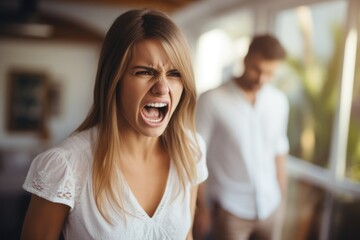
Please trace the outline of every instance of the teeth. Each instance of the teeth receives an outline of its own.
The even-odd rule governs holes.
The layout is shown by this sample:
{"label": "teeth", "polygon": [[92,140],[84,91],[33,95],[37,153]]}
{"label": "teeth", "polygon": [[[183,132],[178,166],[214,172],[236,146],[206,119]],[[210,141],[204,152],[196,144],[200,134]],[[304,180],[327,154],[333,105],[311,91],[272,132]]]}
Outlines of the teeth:
{"label": "teeth", "polygon": [[154,107],[158,108],[159,107],[164,107],[168,105],[165,103],[150,103],[145,106],[150,107]]}
{"label": "teeth", "polygon": [[152,119],[144,117],[147,121],[155,123],[160,122],[162,119],[161,118],[157,119]]}

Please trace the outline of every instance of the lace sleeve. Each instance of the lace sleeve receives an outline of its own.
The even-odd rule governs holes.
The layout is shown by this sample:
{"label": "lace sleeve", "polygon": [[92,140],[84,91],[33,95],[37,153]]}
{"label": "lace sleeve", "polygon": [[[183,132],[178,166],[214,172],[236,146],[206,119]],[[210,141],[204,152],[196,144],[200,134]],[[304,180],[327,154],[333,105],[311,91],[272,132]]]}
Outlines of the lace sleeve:
{"label": "lace sleeve", "polygon": [[208,175],[208,171],[206,163],[206,145],[204,140],[198,133],[197,135],[197,139],[200,146],[201,153],[201,157],[196,166],[197,168],[197,179],[196,184],[199,184],[207,179]]}
{"label": "lace sleeve", "polygon": [[30,167],[25,181],[23,185],[24,189],[29,192],[52,202],[65,204],[73,208],[74,204],[75,184],[74,176],[71,167],[69,166],[67,153],[63,150],[54,148],[56,149],[51,149],[37,156],[33,161]]}

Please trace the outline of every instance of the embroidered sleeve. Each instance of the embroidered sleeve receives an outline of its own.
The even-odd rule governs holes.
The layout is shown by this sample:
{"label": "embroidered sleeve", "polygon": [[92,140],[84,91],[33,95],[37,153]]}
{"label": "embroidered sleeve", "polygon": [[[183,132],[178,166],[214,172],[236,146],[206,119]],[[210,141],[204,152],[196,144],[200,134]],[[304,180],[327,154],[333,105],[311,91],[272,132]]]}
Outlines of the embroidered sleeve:
{"label": "embroidered sleeve", "polygon": [[23,185],[24,189],[29,192],[52,202],[64,204],[73,208],[74,204],[75,184],[74,176],[71,168],[69,165],[67,152],[63,150],[55,148],[47,151],[37,156],[33,161],[28,172],[26,179]]}
{"label": "embroidered sleeve", "polygon": [[200,146],[201,153],[201,157],[199,161],[197,163],[197,179],[196,184],[199,184],[207,179],[208,175],[208,171],[206,163],[206,145],[204,140],[198,133],[197,135],[197,139]]}

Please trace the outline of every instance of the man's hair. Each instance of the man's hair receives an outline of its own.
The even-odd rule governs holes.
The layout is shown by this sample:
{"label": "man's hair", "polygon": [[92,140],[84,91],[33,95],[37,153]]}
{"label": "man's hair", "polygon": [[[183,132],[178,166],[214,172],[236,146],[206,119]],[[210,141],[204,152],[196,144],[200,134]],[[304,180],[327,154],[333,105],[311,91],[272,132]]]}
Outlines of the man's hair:
{"label": "man's hair", "polygon": [[247,55],[258,54],[259,54],[263,57],[269,60],[281,60],[285,58],[286,56],[286,52],[285,50],[277,38],[268,34],[264,35],[258,35],[253,38],[250,44]]}

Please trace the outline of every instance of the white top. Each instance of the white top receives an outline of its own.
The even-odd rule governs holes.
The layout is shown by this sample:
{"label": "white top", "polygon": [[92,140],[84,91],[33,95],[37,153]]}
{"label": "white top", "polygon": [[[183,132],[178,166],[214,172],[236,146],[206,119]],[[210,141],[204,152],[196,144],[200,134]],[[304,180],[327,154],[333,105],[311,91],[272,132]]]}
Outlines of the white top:
{"label": "white top", "polygon": [[[185,198],[182,194],[176,196],[177,191],[181,186],[174,163],[171,161],[169,173],[164,194],[153,216],[149,217],[140,205],[127,184],[123,184],[124,194],[124,205],[130,214],[126,214],[126,219],[117,215],[115,225],[110,225],[101,215],[95,204],[92,188],[91,173],[93,157],[92,152],[93,138],[96,131],[88,130],[70,137],[58,146],[39,155],[33,160],[23,187],[26,190],[52,202],[68,205],[71,209],[63,229],[64,239],[94,239],[98,240],[103,239],[149,240],[168,239],[184,240],[191,226],[190,200],[190,181],[186,186]],[[208,174],[205,159],[205,143],[200,136],[198,140],[201,147],[202,157],[197,164],[197,171],[198,177],[196,183],[198,184],[206,179]]]}
{"label": "white top", "polygon": [[224,209],[241,218],[252,219],[265,219],[280,205],[281,195],[276,175],[275,156],[287,154],[289,147],[288,140],[286,135],[289,106],[286,96],[281,92],[270,85],[264,85],[258,92],[256,96],[256,102],[253,106],[247,101],[244,94],[233,79],[217,88],[202,94],[198,102],[196,115],[197,130],[204,138],[207,145],[207,157],[209,172],[209,178],[207,182],[209,197],[213,200],[218,202]]}

